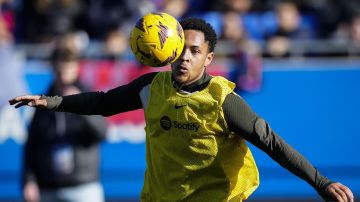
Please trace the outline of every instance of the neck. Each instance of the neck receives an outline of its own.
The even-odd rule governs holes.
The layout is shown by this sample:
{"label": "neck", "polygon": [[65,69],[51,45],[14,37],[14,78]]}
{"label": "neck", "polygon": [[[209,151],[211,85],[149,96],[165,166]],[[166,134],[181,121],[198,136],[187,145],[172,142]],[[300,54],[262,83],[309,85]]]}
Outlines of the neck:
{"label": "neck", "polygon": [[184,85],[180,83],[176,82],[177,81],[173,78],[172,77],[173,85],[178,91],[180,90],[193,93],[191,92],[199,91],[205,88],[208,84],[212,77],[211,75],[210,75],[206,72],[205,71],[201,78],[190,84],[186,85]]}

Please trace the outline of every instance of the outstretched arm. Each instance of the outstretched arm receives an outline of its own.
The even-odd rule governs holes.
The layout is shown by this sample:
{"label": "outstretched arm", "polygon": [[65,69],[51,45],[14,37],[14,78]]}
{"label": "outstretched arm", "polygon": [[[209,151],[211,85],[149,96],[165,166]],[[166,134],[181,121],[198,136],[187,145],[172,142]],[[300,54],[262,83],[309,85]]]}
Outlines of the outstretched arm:
{"label": "outstretched arm", "polygon": [[142,108],[142,105],[139,93],[145,86],[150,84],[156,73],[150,73],[142,76],[127,84],[108,91],[109,92],[88,92],[66,96],[55,96],[51,97],[47,96],[31,95],[20,96],[9,100],[9,103],[17,108],[25,105],[34,107],[50,109],[51,110],[69,112],[86,115],[99,115],[110,116],[119,113]]}
{"label": "outstretched arm", "polygon": [[336,183],[332,182],[328,179],[320,174],[318,170],[305,158],[300,153],[294,149],[272,130],[268,123],[263,119],[257,116],[253,111],[239,95],[231,94],[227,96],[223,105],[224,114],[230,130],[240,135],[245,139],[268,154],[268,155],[282,166],[297,176],[306,181],[317,190],[320,195],[326,200],[344,202],[353,201],[353,195],[350,189],[343,185],[337,182]]}

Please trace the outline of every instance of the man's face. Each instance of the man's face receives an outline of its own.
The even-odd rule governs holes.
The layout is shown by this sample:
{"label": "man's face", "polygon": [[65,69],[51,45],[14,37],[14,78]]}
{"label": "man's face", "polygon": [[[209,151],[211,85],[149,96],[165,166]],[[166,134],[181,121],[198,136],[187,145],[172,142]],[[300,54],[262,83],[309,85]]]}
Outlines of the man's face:
{"label": "man's face", "polygon": [[60,83],[63,84],[67,85],[68,84],[72,84],[77,80],[79,73],[79,65],[77,61],[65,61],[63,62],[59,62],[55,65],[57,66],[56,69],[57,78]]}
{"label": "man's face", "polygon": [[210,64],[213,58],[214,54],[213,52],[209,52],[208,49],[209,44],[205,41],[205,37],[203,32],[195,30],[185,30],[185,42],[184,49],[181,55],[171,66],[173,78],[180,84],[185,86],[193,83],[202,77],[205,70],[206,66]]}

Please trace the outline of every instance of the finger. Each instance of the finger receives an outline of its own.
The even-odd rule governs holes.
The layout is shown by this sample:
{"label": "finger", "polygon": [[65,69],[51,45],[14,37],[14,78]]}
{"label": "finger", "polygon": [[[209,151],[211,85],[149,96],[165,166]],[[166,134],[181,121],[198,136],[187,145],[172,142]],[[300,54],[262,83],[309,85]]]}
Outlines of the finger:
{"label": "finger", "polygon": [[341,196],[342,195],[340,195],[337,193],[335,188],[333,187],[329,188],[328,191],[329,195],[330,195],[334,198],[336,198],[336,201],[341,202],[343,202],[343,200]]}
{"label": "finger", "polygon": [[26,99],[26,96],[19,96],[17,97],[16,97],[9,101],[11,103],[9,104],[13,104],[17,103]]}
{"label": "finger", "polygon": [[338,187],[336,187],[335,190],[336,193],[341,197],[342,201],[347,202],[348,200],[346,195],[345,192],[344,192]]}
{"label": "finger", "polygon": [[30,99],[29,96],[23,95],[25,96],[20,96],[16,97],[8,102],[10,102],[10,104],[14,104],[21,101],[28,100]]}
{"label": "finger", "polygon": [[17,103],[17,105],[15,105],[15,108],[17,108],[21,107],[25,105],[33,107],[46,107],[47,103],[46,100],[32,99],[28,100],[27,98]]}
{"label": "finger", "polygon": [[40,99],[41,96],[37,95],[23,95],[25,96],[20,96],[13,98],[15,99],[10,100],[10,103],[15,103],[21,101],[25,101],[36,100]]}
{"label": "finger", "polygon": [[15,104],[15,108],[17,108],[21,107],[25,105],[28,105],[29,102],[24,101],[22,102],[21,102],[16,105]]}
{"label": "finger", "polygon": [[9,99],[9,104],[12,105],[18,103],[16,102],[20,102],[17,100],[19,98],[14,98],[10,100]]}
{"label": "finger", "polygon": [[347,187],[345,185],[341,185],[343,186],[340,186],[340,189],[344,192],[345,192],[346,195],[348,199],[348,201],[353,202],[354,198],[352,191]]}

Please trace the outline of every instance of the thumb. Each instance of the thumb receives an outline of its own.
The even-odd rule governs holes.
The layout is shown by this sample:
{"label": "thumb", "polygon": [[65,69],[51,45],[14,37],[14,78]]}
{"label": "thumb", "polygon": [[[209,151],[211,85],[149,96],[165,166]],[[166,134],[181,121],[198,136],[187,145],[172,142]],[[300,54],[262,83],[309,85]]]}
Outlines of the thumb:
{"label": "thumb", "polygon": [[37,107],[46,107],[47,105],[47,103],[46,99],[37,99],[39,100],[34,100],[28,103],[28,106]]}

